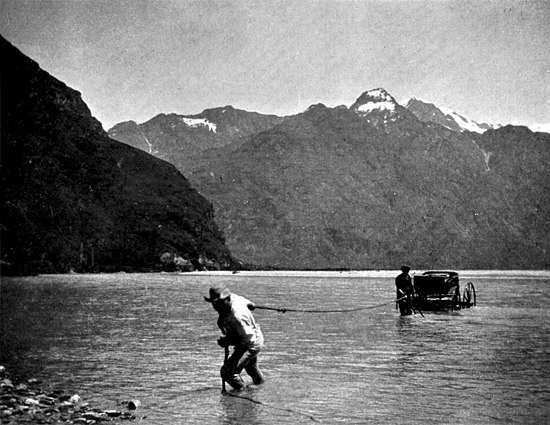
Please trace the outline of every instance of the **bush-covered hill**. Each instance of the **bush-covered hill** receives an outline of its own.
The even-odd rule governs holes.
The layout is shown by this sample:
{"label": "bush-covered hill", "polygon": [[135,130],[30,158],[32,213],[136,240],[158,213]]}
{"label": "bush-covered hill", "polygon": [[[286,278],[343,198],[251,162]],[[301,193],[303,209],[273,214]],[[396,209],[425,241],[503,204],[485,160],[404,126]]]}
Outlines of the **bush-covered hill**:
{"label": "bush-covered hill", "polygon": [[174,166],[134,148],[109,138],[98,121],[93,118],[78,92],[51,76],[2,37],[0,43],[2,60],[1,161],[1,249],[2,273],[65,272],[71,270],[92,271],[147,270],[159,268],[162,253],[180,256],[196,263],[200,259],[212,265],[229,267],[233,260],[225,244],[223,235],[215,223],[212,204],[199,194]]}

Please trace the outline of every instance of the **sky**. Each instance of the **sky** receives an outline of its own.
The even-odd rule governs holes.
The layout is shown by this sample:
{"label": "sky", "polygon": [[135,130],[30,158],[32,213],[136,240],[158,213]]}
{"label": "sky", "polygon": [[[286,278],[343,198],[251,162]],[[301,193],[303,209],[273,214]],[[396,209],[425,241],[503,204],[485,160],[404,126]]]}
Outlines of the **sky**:
{"label": "sky", "polygon": [[329,106],[350,105],[366,90],[382,87],[399,101],[415,96],[451,109],[470,119],[497,124],[550,124],[550,0],[509,1],[469,0],[297,0],[199,0],[0,0],[0,34],[54,76],[80,92],[95,117],[108,129],[118,122],[132,120],[141,123],[160,113],[197,114],[207,108],[229,105],[245,110],[281,115],[296,114],[316,102]]}

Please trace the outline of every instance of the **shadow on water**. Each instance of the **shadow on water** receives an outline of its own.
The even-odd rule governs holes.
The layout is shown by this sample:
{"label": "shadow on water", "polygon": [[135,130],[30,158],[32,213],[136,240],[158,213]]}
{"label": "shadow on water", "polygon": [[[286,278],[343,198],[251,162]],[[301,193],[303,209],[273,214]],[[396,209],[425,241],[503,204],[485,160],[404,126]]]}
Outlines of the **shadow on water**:
{"label": "shadow on water", "polygon": [[252,424],[256,424],[258,420],[258,415],[261,408],[261,404],[252,398],[252,395],[246,396],[242,394],[239,396],[244,398],[236,397],[236,394],[228,393],[221,395],[220,399],[223,409],[225,423],[234,424],[241,424],[245,425]]}
{"label": "shadow on water", "polygon": [[[235,392],[231,390],[222,394],[227,398],[224,404],[227,408],[226,413],[226,417],[234,421],[234,410],[239,410],[235,423],[239,424],[243,424],[252,419],[252,423],[256,423],[257,414],[250,415],[246,413],[250,410],[245,408],[247,404],[255,406],[256,410],[261,406],[266,409],[270,409],[274,410],[295,416],[295,419],[309,420],[313,422],[320,422],[316,417],[308,413],[289,408],[282,407],[279,405],[269,404],[265,402],[258,400],[255,391],[251,391]],[[228,399],[237,399],[241,401],[245,404],[233,403]],[[245,409],[242,408],[244,405]]]}

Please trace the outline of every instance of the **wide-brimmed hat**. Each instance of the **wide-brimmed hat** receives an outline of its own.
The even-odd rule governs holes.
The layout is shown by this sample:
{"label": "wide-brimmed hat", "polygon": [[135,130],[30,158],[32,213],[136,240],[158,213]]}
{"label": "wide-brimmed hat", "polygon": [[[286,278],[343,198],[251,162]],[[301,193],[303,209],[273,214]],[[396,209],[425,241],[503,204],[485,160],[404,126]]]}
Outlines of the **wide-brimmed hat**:
{"label": "wide-brimmed hat", "polygon": [[410,267],[406,265],[404,265],[401,267],[401,271],[405,272],[406,270],[407,272],[410,271]]}
{"label": "wide-brimmed hat", "polygon": [[209,292],[210,298],[206,297],[204,297],[205,301],[209,302],[213,302],[227,298],[231,295],[231,291],[224,285],[218,285],[210,288]]}

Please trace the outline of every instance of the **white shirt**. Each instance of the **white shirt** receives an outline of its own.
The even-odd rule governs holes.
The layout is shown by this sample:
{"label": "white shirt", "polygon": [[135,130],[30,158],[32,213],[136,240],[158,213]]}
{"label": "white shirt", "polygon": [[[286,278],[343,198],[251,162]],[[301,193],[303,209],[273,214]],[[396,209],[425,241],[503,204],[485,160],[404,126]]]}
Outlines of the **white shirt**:
{"label": "white shirt", "polygon": [[250,349],[258,349],[262,347],[264,342],[264,338],[259,325],[255,321],[254,317],[248,307],[251,301],[239,295],[231,294],[231,308],[229,312],[223,315],[222,319],[226,335],[231,342],[237,345],[242,345]]}

